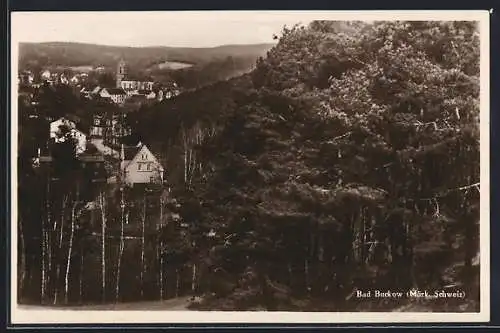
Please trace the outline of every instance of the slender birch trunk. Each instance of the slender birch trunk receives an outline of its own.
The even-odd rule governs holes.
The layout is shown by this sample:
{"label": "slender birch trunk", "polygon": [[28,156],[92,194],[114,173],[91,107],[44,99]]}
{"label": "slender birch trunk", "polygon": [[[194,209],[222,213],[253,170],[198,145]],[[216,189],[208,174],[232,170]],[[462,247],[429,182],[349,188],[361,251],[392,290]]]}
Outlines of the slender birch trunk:
{"label": "slender birch trunk", "polygon": [[45,295],[46,291],[45,289],[46,285],[46,254],[45,233],[45,228],[42,224],[41,246],[42,247],[41,260],[41,304],[44,304]]}
{"label": "slender birch trunk", "polygon": [[101,232],[102,236],[102,252],[101,256],[102,280],[102,301],[105,302],[106,296],[106,267],[105,246],[106,218],[104,193],[102,191],[100,195],[101,217],[101,224],[102,228]]}
{"label": "slender birch trunk", "polygon": [[26,270],[26,251],[25,249],[26,247],[24,239],[24,233],[23,235],[24,230],[22,226],[23,222],[22,218],[20,216],[18,225],[19,227],[19,232],[20,244],[21,248],[20,250],[21,252],[20,263],[19,267],[21,271],[19,290],[19,294],[22,295],[23,293],[24,286],[25,282]]}
{"label": "slender birch trunk", "polygon": [[196,263],[193,263],[192,270],[192,280],[191,289],[193,293],[196,291],[196,278],[197,268]]}
{"label": "slender birch trunk", "polygon": [[120,239],[119,258],[118,256],[117,271],[116,285],[115,294],[115,301],[118,301],[119,297],[120,289],[120,283],[121,265],[124,249],[124,210],[125,206],[124,199],[123,186],[121,189],[121,222]]}
{"label": "slender birch trunk", "polygon": [[50,175],[48,175],[47,180],[45,204],[46,212],[46,219],[44,224],[42,221],[42,233],[41,237],[42,247],[42,258],[41,291],[41,303],[43,304],[46,296],[47,278],[47,248],[48,248],[46,236],[46,230],[50,225],[50,182]]}
{"label": "slender birch trunk", "polygon": [[[61,220],[60,228],[59,245],[59,249],[62,249],[63,235],[64,223],[66,206],[68,198],[69,197],[65,196],[63,198],[61,213],[61,217],[60,222]],[[54,230],[56,229],[57,223],[54,223]]]}
{"label": "slender birch trunk", "polygon": [[188,177],[187,171],[188,167],[187,154],[187,141],[186,136],[185,129],[186,128],[182,127],[182,135],[184,150],[184,182],[186,186],[187,184],[187,175]]}
{"label": "slender birch trunk", "polygon": [[69,244],[67,259],[66,267],[65,282],[65,303],[68,304],[69,294],[69,276],[70,272],[71,258],[73,247],[73,242],[75,227],[75,213],[76,207],[78,203],[78,196],[77,194],[77,198],[72,208],[71,217],[71,230]]}
{"label": "slender birch trunk", "polygon": [[160,227],[163,227],[163,190],[160,196]]}
{"label": "slender birch trunk", "polygon": [[[68,201],[68,196],[64,194],[61,207],[61,209],[59,239],[59,245],[58,245],[60,254],[62,252],[62,248],[64,231],[64,223],[65,217],[66,205]],[[60,281],[61,271],[61,264],[60,260],[57,261],[56,276],[56,281],[58,282]],[[59,284],[57,283],[55,287],[53,303],[54,305],[58,303],[57,302],[59,294]],[[57,234],[56,230],[57,228],[57,220],[54,220],[54,225],[52,230]]]}
{"label": "slender birch trunk", "polygon": [[84,244],[80,243],[80,263],[79,290],[79,298],[80,304],[83,303],[83,284],[84,264],[84,258],[83,245]]}
{"label": "slender birch trunk", "polygon": [[179,270],[180,269],[176,268],[176,284],[175,297],[178,297],[179,295]]}
{"label": "slender birch trunk", "polygon": [[146,196],[144,193],[143,206],[142,226],[141,245],[141,270],[140,274],[141,292],[141,298],[143,297],[144,287],[143,283],[144,281],[144,272],[145,268],[144,263],[145,241],[145,230],[146,210]]}
{"label": "slender birch trunk", "polygon": [[190,168],[190,175],[189,184],[191,185],[195,174],[196,166],[196,156],[195,151],[194,153],[192,149],[190,149],[192,162],[192,166]]}
{"label": "slender birch trunk", "polygon": [[[163,278],[164,263],[163,254],[161,250],[160,253],[160,273],[159,271],[160,277],[160,292],[161,300],[165,299],[164,298],[164,276]],[[163,249],[163,243],[161,243],[160,246],[161,249]]]}

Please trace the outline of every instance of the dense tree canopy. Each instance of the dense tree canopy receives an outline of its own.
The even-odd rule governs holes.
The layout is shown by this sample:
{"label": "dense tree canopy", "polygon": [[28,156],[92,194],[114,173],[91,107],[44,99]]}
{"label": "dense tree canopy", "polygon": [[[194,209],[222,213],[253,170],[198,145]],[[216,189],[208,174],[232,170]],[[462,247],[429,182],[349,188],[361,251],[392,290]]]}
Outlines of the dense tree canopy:
{"label": "dense tree canopy", "polygon": [[233,284],[230,307],[262,305],[270,309],[289,308],[294,297],[324,297],[339,309],[357,306],[356,302],[344,302],[356,288],[399,288],[424,287],[443,288],[450,285],[472,288],[471,281],[476,272],[471,264],[478,250],[479,156],[479,99],[478,33],[472,22],[384,22],[375,24],[315,22],[309,26],[285,29],[277,46],[270,50],[266,58],[260,59],[251,75],[253,86],[243,97],[235,98],[235,105],[216,135],[206,140],[200,158],[206,166],[205,172],[201,172],[195,193],[201,205],[199,221],[216,228],[221,238],[211,255]]}

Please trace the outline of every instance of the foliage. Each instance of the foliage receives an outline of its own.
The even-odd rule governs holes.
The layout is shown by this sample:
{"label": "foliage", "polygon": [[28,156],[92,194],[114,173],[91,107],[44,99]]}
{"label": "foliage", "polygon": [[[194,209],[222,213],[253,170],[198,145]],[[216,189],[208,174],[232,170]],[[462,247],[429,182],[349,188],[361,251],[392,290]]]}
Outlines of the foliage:
{"label": "foliage", "polygon": [[[478,191],[474,188],[479,181],[478,107],[479,103],[478,35],[472,22],[398,22],[335,24],[317,22],[308,27],[285,28],[278,44],[257,65],[251,75],[254,88],[247,91],[247,98],[239,98],[223,117],[224,125],[213,138],[205,143],[204,163],[211,165],[211,174],[198,184],[203,208],[199,215],[212,220],[222,238],[211,255],[221,268],[236,279],[235,293],[258,287],[261,304],[269,309],[287,308],[292,297],[326,297],[335,309],[350,309],[357,301],[345,301],[355,288],[443,288],[447,283],[446,266],[463,261],[465,276],[477,274],[470,262],[478,250]],[[248,274],[255,274],[255,281],[243,278]],[[452,283],[466,283],[471,279],[456,281]]]}

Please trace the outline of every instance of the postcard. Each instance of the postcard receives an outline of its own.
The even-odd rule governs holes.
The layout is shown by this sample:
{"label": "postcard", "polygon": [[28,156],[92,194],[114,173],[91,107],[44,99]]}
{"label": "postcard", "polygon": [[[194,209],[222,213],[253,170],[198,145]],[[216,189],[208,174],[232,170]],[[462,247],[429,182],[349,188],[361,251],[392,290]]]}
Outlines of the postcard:
{"label": "postcard", "polygon": [[50,12],[12,12],[11,17],[11,188],[12,322],[33,324],[156,323],[398,323],[487,322],[490,314],[489,185],[489,15],[487,11],[240,11]]}

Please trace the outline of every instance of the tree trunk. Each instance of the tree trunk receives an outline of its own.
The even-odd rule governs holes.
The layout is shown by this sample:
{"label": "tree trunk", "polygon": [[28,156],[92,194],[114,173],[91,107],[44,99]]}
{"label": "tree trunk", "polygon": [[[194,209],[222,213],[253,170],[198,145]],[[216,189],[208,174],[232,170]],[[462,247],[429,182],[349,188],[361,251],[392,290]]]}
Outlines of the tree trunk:
{"label": "tree trunk", "polygon": [[197,268],[196,263],[193,263],[192,268],[192,280],[191,289],[193,293],[196,291],[196,278]]}
{"label": "tree trunk", "polygon": [[[20,265],[18,266],[20,270],[20,275],[18,291],[19,292],[18,299],[22,297],[24,288],[26,271],[26,256],[25,258],[26,249],[25,251],[26,246],[25,244],[23,232],[24,230],[22,226],[23,221],[21,217],[19,217],[19,221],[18,225],[20,245]],[[19,271],[18,274],[19,276]]]}
{"label": "tree trunk", "polygon": [[67,259],[66,267],[65,282],[65,303],[68,304],[69,294],[69,276],[70,272],[71,258],[73,247],[73,242],[75,226],[75,212],[76,206],[78,203],[78,194],[77,197],[72,209],[71,220],[71,230],[69,244]]}
{"label": "tree trunk", "polygon": [[80,243],[80,263],[79,290],[79,300],[81,305],[83,302],[83,284],[84,264],[84,258],[83,245],[84,244]]}
{"label": "tree trunk", "polygon": [[105,302],[106,298],[106,257],[105,246],[106,226],[106,222],[105,199],[104,194],[102,191],[100,195],[101,221],[101,232],[102,236],[101,251],[101,267],[102,273],[101,271],[102,277],[102,301]]}
{"label": "tree trunk", "polygon": [[145,230],[146,210],[146,197],[144,193],[143,206],[142,226],[141,245],[141,263],[140,280],[141,288],[140,292],[141,294],[141,298],[143,298],[144,288],[144,272],[145,268],[144,264],[145,260],[144,261],[145,243]]}
{"label": "tree trunk", "polygon": [[310,289],[309,278],[309,262],[307,257],[306,256],[304,263],[305,282],[305,284],[306,293],[309,293]]}
{"label": "tree trunk", "polygon": [[175,297],[178,297],[179,295],[179,271],[177,267],[176,270],[176,282]]}
{"label": "tree trunk", "polygon": [[120,287],[121,265],[124,249],[124,210],[125,206],[124,199],[123,186],[121,189],[121,204],[120,202],[121,210],[121,216],[120,223],[121,221],[120,238],[120,243],[118,260],[117,267],[116,287],[115,290],[115,301],[117,302],[119,299]]}
{"label": "tree trunk", "polygon": [[[60,221],[59,240],[59,253],[62,253],[63,249],[64,229],[64,221],[66,216],[65,211],[66,213],[66,206],[69,199],[67,195],[64,195],[62,200],[61,211]],[[58,300],[59,292],[59,282],[61,278],[61,260],[57,259],[56,278],[56,283],[54,293],[53,305],[57,304]],[[57,218],[54,221],[53,229],[55,233],[55,236],[57,236]]]}
{"label": "tree trunk", "polygon": [[[163,300],[164,298],[164,279],[163,275],[164,271],[164,263],[163,254],[164,253],[160,252],[160,273],[159,271],[160,277],[160,299]],[[162,249],[163,248],[163,244],[160,244],[160,248]]]}
{"label": "tree trunk", "polygon": [[41,301],[42,305],[45,301],[47,282],[47,254],[48,250],[47,237],[47,229],[50,225],[51,220],[50,213],[50,175],[47,176],[46,196],[45,200],[46,216],[45,223],[42,222],[42,233],[41,237],[42,247],[42,256],[41,293]]}

